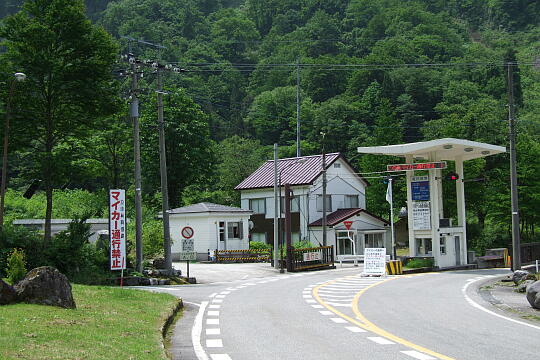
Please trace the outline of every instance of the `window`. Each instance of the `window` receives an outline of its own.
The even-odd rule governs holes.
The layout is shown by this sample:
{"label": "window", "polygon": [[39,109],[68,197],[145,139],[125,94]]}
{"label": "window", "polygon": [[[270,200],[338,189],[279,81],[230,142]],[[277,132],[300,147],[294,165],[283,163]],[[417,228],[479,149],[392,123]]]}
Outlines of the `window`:
{"label": "window", "polygon": [[[300,202],[300,201],[299,197],[293,196],[291,199],[290,209],[291,213],[299,212]],[[283,213],[285,213],[284,201],[284,197],[281,197],[280,201],[281,211]]]}
{"label": "window", "polygon": [[251,241],[254,242],[259,242],[266,243],[266,233],[252,233],[251,236]]}
{"label": "window", "polygon": [[441,255],[445,255],[446,253],[446,237],[442,236],[440,238],[440,253]]}
{"label": "window", "polygon": [[334,163],[334,168],[341,168],[341,164],[339,163]]}
{"label": "window", "polygon": [[[316,199],[317,205],[317,210],[318,212],[322,212],[323,210],[322,195],[317,195],[317,201]],[[332,210],[332,206],[331,195],[326,195],[326,210],[327,212],[331,212]]]}
{"label": "window", "polygon": [[258,199],[250,199],[249,202],[249,209],[253,211],[255,215],[256,214],[265,214],[266,212],[266,199],[264,198],[260,198]]}
{"label": "window", "polygon": [[228,239],[242,239],[242,223],[240,222],[228,222],[227,225],[227,231]]}
{"label": "window", "polygon": [[359,202],[358,195],[345,195],[344,204],[344,208],[358,208],[359,206]]}
{"label": "window", "polygon": [[384,247],[383,242],[383,233],[368,233],[370,234],[365,234],[365,248],[382,248]]}

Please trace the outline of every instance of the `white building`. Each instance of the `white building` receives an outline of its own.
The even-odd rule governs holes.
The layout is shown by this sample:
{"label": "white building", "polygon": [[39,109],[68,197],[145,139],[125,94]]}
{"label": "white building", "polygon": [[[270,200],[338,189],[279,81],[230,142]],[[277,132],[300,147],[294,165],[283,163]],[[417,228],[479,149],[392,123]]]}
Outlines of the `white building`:
{"label": "white building", "polygon": [[[84,222],[90,225],[91,236],[89,238],[90,243],[95,243],[100,236],[108,241],[109,219],[103,218],[95,218],[93,219],[88,219]],[[45,223],[45,219],[21,219],[13,221],[13,225],[20,225],[32,230],[40,231],[44,231]],[[68,229],[68,225],[74,220],[71,219],[51,219],[51,233],[53,236]]]}
{"label": "white building", "polygon": [[194,249],[197,253],[197,260],[207,260],[208,256],[208,251],[221,250],[240,250],[249,248],[249,219],[252,211],[248,210],[205,202],[174,209],[169,211],[170,231],[172,243],[172,247],[171,251],[173,260],[177,260],[182,249],[182,239],[186,238],[182,234],[182,229],[191,227]]}
{"label": "white building", "polygon": [[[326,197],[327,219],[334,219],[333,223],[327,222],[327,245],[337,245],[336,254],[352,254],[352,248],[342,238],[343,221],[352,220],[351,233],[357,244],[355,247],[360,250],[367,246],[386,244],[389,238],[387,224],[384,220],[370,214],[365,209],[365,190],[369,183],[357,173],[341,153],[331,153],[326,155],[327,185]],[[322,154],[278,160],[278,181],[280,188],[285,184],[289,184],[294,195],[291,204],[292,242],[306,240],[317,246],[322,243],[322,227],[316,222],[322,218]],[[252,210],[251,220],[254,225],[251,231],[251,240],[273,244],[274,192],[274,160],[269,160],[239,184],[235,189],[241,191],[241,207]],[[280,229],[284,228],[280,223]]]}

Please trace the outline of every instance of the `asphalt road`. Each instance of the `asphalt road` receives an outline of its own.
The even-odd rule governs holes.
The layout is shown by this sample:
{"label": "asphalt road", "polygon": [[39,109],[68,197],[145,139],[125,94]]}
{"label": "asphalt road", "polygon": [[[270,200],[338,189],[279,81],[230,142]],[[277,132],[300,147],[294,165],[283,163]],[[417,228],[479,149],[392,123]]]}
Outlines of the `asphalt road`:
{"label": "asphalt road", "polygon": [[495,276],[509,272],[501,270],[466,271],[377,278],[361,277],[361,268],[349,268],[328,271],[293,274],[279,274],[269,272],[259,277],[239,280],[186,286],[156,288],[152,290],[167,292],[183,298],[186,305],[183,317],[177,322],[173,340],[174,359],[220,360],[285,359],[417,359],[421,360],[440,359],[519,359],[536,358],[540,348],[537,340],[540,333],[540,326],[508,317],[479,296],[477,288]]}

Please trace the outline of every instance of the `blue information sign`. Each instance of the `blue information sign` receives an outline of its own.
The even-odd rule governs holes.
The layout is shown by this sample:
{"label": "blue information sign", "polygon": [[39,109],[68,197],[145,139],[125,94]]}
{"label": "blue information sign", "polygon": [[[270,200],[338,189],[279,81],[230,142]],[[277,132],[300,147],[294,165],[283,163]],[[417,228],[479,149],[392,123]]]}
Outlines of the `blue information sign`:
{"label": "blue information sign", "polygon": [[417,181],[415,182],[411,182],[412,198],[413,201],[429,201],[430,199],[429,181]]}

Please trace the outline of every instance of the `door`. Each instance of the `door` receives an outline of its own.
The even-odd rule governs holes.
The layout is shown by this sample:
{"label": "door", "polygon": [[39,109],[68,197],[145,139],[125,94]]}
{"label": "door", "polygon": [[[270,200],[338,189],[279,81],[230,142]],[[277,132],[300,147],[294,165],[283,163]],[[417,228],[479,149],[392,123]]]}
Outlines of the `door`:
{"label": "door", "polygon": [[225,233],[225,222],[219,222],[218,234],[219,238],[218,250],[226,250]]}
{"label": "door", "polygon": [[456,265],[461,265],[461,260],[460,241],[460,236],[456,236],[454,237],[455,241],[455,251],[456,261]]}

